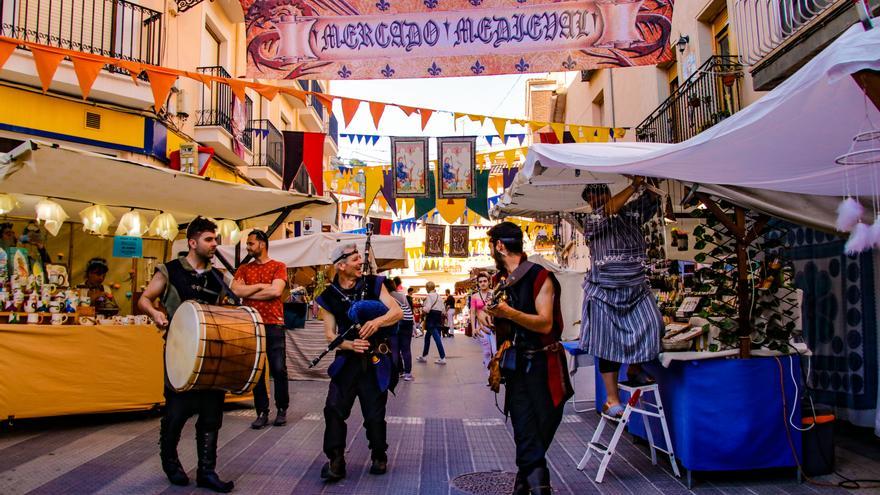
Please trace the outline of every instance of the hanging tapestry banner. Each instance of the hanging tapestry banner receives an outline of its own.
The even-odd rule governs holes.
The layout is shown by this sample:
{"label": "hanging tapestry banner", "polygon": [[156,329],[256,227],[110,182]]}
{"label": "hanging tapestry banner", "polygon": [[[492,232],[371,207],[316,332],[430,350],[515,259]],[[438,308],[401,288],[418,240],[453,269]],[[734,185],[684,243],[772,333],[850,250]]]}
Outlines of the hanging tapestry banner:
{"label": "hanging tapestry banner", "polygon": [[449,257],[465,258],[469,257],[469,226],[465,225],[461,225],[459,226],[450,226],[450,230]]}
{"label": "hanging tapestry banner", "polygon": [[424,252],[426,257],[443,257],[444,253],[445,233],[446,229],[445,225],[435,224],[426,224],[426,231]]}
{"label": "hanging tapestry banner", "polygon": [[526,5],[522,0],[491,1],[484,7],[481,0],[289,0],[278,2],[240,0],[245,16],[247,31],[247,77],[263,79],[376,79],[461,76],[582,70],[658,64],[672,59],[672,50],[669,43],[673,3],[661,0],[586,0]]}

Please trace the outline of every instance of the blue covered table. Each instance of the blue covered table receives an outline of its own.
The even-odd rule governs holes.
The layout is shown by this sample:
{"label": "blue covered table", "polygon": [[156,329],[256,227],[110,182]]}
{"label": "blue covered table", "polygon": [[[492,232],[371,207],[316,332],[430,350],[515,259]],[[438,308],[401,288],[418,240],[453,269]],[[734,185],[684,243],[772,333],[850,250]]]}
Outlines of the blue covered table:
{"label": "blue covered table", "polygon": [[[799,355],[745,359],[715,359],[672,361],[667,369],[654,362],[642,366],[657,380],[676,456],[687,470],[690,481],[690,471],[724,471],[790,467],[796,467],[801,457],[801,434],[788,423],[801,424],[800,406],[792,376],[796,378],[798,390],[802,390]],[[646,439],[643,419],[634,414],[628,426],[630,433]],[[597,409],[601,410],[606,394],[597,369],[596,390]],[[658,421],[651,419],[655,442],[661,447],[665,447]],[[627,394],[621,393],[621,400],[628,400]],[[625,367],[620,374],[625,380]]]}

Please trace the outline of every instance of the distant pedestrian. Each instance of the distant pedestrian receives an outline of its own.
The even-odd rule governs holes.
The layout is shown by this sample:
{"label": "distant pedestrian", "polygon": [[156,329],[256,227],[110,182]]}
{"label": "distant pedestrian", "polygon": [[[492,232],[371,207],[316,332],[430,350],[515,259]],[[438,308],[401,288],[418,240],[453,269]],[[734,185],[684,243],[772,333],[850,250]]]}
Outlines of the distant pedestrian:
{"label": "distant pedestrian", "polygon": [[397,331],[392,336],[391,341],[392,355],[398,370],[405,381],[411,381],[413,378],[412,373],[412,364],[411,345],[413,330],[413,313],[405,295],[400,290],[399,279],[395,277],[395,281],[385,280],[386,289],[388,289],[389,293],[397,302],[403,312],[403,317],[398,323]]}
{"label": "distant pedestrian", "polygon": [[427,357],[430,347],[432,337],[438,347],[439,359],[434,363],[444,365],[446,364],[446,356],[442,342],[441,333],[442,319],[444,304],[440,296],[435,290],[435,284],[429,281],[426,285],[426,289],[428,293],[422,307],[422,311],[424,318],[425,341],[422,355],[417,358],[418,361],[423,363],[427,362]]}
{"label": "distant pedestrian", "polygon": [[453,333],[455,326],[455,317],[456,311],[455,304],[455,299],[448,288],[445,292],[446,296],[444,303],[446,314],[446,325],[444,328],[444,337],[454,337]]}

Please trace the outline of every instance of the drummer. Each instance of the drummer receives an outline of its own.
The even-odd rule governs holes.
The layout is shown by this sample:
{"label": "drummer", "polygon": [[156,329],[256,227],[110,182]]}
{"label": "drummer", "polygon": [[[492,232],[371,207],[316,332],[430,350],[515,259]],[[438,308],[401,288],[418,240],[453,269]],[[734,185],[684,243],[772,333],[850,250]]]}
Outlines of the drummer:
{"label": "drummer", "polygon": [[[138,303],[139,308],[153,319],[160,328],[167,328],[177,309],[184,301],[192,300],[215,305],[221,303],[223,289],[222,274],[211,266],[210,260],[214,257],[218,243],[215,223],[202,217],[198,217],[190,222],[186,232],[188,247],[188,254],[159,266]],[[178,458],[177,447],[185,423],[194,413],[199,415],[196,425],[197,454],[198,458],[197,485],[222,493],[228,493],[235,487],[232,481],[222,481],[215,472],[218,436],[221,427],[225,392],[221,390],[194,390],[178,393],[169,383],[166,374],[164,390],[166,404],[160,426],[160,456],[163,470],[172,484],[186,486],[190,481]],[[154,307],[154,301],[159,298],[168,315]]]}

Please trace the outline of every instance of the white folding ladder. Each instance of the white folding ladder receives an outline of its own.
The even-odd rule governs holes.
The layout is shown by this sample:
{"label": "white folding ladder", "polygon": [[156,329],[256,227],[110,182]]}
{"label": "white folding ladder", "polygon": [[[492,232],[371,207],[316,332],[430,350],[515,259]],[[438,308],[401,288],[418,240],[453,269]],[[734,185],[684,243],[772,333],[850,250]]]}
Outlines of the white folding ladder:
{"label": "white folding ladder", "polygon": [[[631,397],[626,405],[623,415],[618,418],[602,413],[601,418],[584,455],[577,467],[578,470],[583,470],[589,461],[593,451],[602,456],[595,482],[602,482],[607,467],[619,441],[633,412],[641,414],[645,428],[651,453],[652,464],[657,465],[657,451],[668,454],[675,475],[680,478],[680,472],[676,460],[657,384],[631,385],[620,383],[619,389],[630,393]],[[659,418],[662,429],[667,450],[657,447],[654,443],[649,417]],[[608,421],[617,424],[611,439],[607,446],[600,443],[602,433]],[[652,391],[655,402],[646,401],[644,394]]]}

